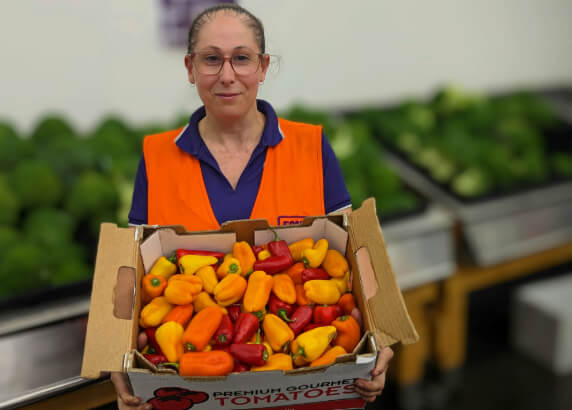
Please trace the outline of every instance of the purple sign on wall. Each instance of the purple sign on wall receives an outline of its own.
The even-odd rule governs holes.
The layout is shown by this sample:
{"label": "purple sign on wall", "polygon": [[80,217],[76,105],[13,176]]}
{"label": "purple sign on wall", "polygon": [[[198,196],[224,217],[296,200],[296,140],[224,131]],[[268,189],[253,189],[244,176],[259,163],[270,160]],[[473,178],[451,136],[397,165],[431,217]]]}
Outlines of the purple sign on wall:
{"label": "purple sign on wall", "polygon": [[164,44],[171,47],[187,47],[187,41],[188,31],[191,23],[196,16],[205,9],[220,3],[236,3],[232,0],[159,0],[160,5],[159,12],[159,19],[161,39]]}

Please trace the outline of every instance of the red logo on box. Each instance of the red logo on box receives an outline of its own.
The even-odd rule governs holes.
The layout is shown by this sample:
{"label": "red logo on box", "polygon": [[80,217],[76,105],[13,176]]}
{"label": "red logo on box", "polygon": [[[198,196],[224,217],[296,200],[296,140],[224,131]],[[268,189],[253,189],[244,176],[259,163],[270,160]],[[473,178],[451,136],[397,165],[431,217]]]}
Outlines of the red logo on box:
{"label": "red logo on box", "polygon": [[194,391],[178,387],[166,387],[157,389],[154,393],[154,397],[148,400],[147,402],[152,405],[155,410],[186,410],[192,408],[194,404],[198,404],[208,400],[208,394],[204,392]]}

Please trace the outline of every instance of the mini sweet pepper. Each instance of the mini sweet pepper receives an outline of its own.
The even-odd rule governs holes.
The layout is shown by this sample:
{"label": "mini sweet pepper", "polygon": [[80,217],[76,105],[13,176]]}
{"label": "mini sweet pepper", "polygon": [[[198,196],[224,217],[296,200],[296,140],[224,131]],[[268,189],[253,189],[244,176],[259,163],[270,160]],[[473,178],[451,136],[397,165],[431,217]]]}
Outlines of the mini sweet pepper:
{"label": "mini sweet pepper", "polygon": [[244,310],[248,312],[262,311],[268,302],[273,286],[274,280],[272,276],[268,275],[263,271],[256,270],[249,276],[246,290],[244,294],[243,302]]}
{"label": "mini sweet pepper", "polygon": [[329,275],[336,278],[343,277],[349,270],[349,266],[347,261],[345,257],[338,251],[334,249],[328,249],[325,257],[322,263],[322,266]]}
{"label": "mini sweet pepper", "polygon": [[306,249],[311,249],[314,245],[314,240],[311,238],[305,238],[300,240],[293,242],[288,245],[294,261],[298,262],[302,261],[303,257],[303,251]]}
{"label": "mini sweet pepper", "polygon": [[156,260],[148,274],[161,276],[166,279],[167,279],[177,271],[176,256],[173,255],[168,257],[162,256]]}
{"label": "mini sweet pepper", "polygon": [[296,294],[295,285],[291,277],[285,273],[280,274],[273,275],[274,281],[272,288],[273,294],[277,296],[281,300],[289,304],[292,304],[296,302]]}
{"label": "mini sweet pepper", "polygon": [[231,274],[224,277],[214,288],[214,296],[217,303],[223,306],[228,306],[240,300],[243,296],[247,287],[247,283],[246,279],[238,274]]}
{"label": "mini sweet pepper", "polygon": [[245,241],[234,242],[232,253],[234,258],[238,259],[242,272],[240,273],[244,276],[246,276],[253,272],[254,263],[257,259],[249,243]]}
{"label": "mini sweet pepper", "polygon": [[223,317],[223,311],[217,306],[209,306],[197,313],[193,318],[184,332],[181,340],[184,346],[187,351],[202,351],[207,345],[217,330]]}
{"label": "mini sweet pepper", "polygon": [[218,262],[218,258],[214,256],[208,255],[202,255],[188,254],[181,257],[178,262],[179,264],[179,269],[181,273],[189,275],[196,273],[201,267],[215,264]]}
{"label": "mini sweet pepper", "polygon": [[361,335],[360,326],[354,318],[350,315],[346,315],[338,318],[331,323],[337,329],[337,335],[333,343],[336,346],[341,346],[348,352],[352,352],[358,343]]}
{"label": "mini sweet pepper", "polygon": [[178,274],[172,276],[169,280],[164,292],[164,295],[168,302],[177,305],[186,305],[192,302],[193,298],[201,292],[203,284],[201,279],[194,275]]}
{"label": "mini sweet pepper", "polygon": [[335,282],[331,280],[311,280],[304,283],[303,285],[306,297],[311,301],[318,304],[324,304],[328,305],[337,303],[341,296],[340,292]]}
{"label": "mini sweet pepper", "polygon": [[140,318],[139,322],[141,327],[145,328],[150,327],[154,327],[158,326],[166,315],[172,310],[173,306],[164,296],[160,296],[151,300],[151,302],[144,306],[140,313]]}
{"label": "mini sweet pepper", "polygon": [[295,337],[294,333],[287,323],[274,314],[267,314],[263,321],[263,328],[266,342],[268,340],[274,352],[283,352],[287,350],[289,346],[289,344]]}
{"label": "mini sweet pepper", "polygon": [[202,267],[197,271],[195,275],[201,279],[203,283],[203,289],[207,292],[212,295],[214,291],[214,287],[218,284],[218,278],[215,271],[211,265]]}
{"label": "mini sweet pepper", "polygon": [[299,355],[303,356],[306,361],[310,362],[316,359],[322,355],[328,347],[331,342],[336,336],[337,332],[335,326],[321,326],[303,333],[296,338],[297,351],[292,351],[295,357]]}
{"label": "mini sweet pepper", "polygon": [[306,267],[310,267],[315,268],[319,267],[325,258],[328,248],[329,244],[327,239],[323,238],[318,240],[311,249],[305,249],[303,252],[303,261]]}
{"label": "mini sweet pepper", "polygon": [[162,324],[157,330],[155,336],[158,343],[163,353],[169,362],[178,362],[183,353],[183,346],[181,342],[184,330],[182,324],[172,321]]}
{"label": "mini sweet pepper", "polygon": [[225,256],[224,260],[218,268],[216,272],[219,279],[225,278],[228,274],[232,274],[241,275],[242,273],[242,268],[239,260],[231,255]]}

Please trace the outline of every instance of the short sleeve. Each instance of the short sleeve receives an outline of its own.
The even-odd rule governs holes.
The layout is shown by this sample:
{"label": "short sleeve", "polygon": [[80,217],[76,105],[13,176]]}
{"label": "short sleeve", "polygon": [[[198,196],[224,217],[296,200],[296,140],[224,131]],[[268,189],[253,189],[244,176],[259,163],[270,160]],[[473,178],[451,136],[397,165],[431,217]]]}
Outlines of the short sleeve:
{"label": "short sleeve", "polygon": [[139,163],[134,185],[131,207],[128,217],[129,223],[135,225],[147,224],[148,218],[148,184],[144,157],[142,157]]}
{"label": "short sleeve", "polygon": [[324,201],[326,213],[330,213],[351,206],[351,199],[338,161],[333,150],[326,137],[325,134],[322,134],[322,157],[323,169],[324,191]]}

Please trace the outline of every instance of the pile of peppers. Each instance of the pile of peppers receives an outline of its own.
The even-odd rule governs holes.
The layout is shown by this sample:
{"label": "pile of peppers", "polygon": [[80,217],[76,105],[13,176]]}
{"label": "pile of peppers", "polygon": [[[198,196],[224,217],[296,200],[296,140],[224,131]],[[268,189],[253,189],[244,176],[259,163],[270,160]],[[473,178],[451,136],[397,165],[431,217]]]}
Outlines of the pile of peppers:
{"label": "pile of peppers", "polygon": [[289,244],[276,236],[273,240],[260,246],[252,246],[245,241],[235,242],[230,253],[201,250],[178,249],[173,255],[160,256],[142,280],[139,325],[144,331],[147,344],[141,352],[150,365],[175,369],[183,376],[222,376],[231,372],[285,370],[306,366],[324,366],[334,363],[337,357],[353,352],[362,336],[361,322],[349,281],[350,270],[346,258],[338,251],[330,248],[326,238],[316,240],[306,238]]}

